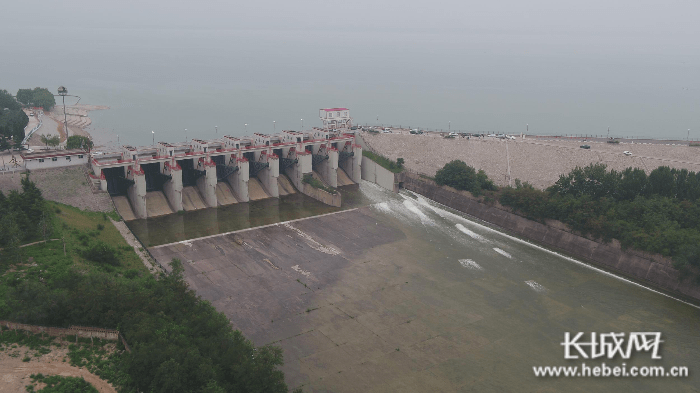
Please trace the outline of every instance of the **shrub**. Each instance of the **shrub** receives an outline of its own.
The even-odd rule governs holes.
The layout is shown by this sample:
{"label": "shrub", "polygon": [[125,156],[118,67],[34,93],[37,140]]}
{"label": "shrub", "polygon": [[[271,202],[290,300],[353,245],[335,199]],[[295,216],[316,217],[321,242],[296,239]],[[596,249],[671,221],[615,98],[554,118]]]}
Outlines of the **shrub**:
{"label": "shrub", "polygon": [[106,264],[112,266],[117,266],[120,264],[117,255],[117,250],[113,247],[104,243],[105,242],[98,241],[83,252],[83,257],[94,262]]}
{"label": "shrub", "polygon": [[[390,171],[395,173],[399,173],[403,171],[403,164],[404,162],[402,158],[397,159],[397,163],[385,157],[369,151],[363,149],[363,156],[367,157],[384,168]],[[399,164],[398,160],[402,160]]]}
{"label": "shrub", "polygon": [[303,177],[302,181],[310,185],[315,188],[323,190],[331,194],[336,194],[337,190],[333,188],[325,186],[323,183],[318,180],[314,178],[312,174],[305,174]]}
{"label": "shrub", "polygon": [[479,196],[483,190],[498,190],[495,185],[488,177],[483,170],[476,171],[473,167],[467,165],[464,161],[458,160],[453,160],[445,165],[442,169],[438,170],[435,177],[435,182],[439,185],[447,185],[459,190],[465,190]]}

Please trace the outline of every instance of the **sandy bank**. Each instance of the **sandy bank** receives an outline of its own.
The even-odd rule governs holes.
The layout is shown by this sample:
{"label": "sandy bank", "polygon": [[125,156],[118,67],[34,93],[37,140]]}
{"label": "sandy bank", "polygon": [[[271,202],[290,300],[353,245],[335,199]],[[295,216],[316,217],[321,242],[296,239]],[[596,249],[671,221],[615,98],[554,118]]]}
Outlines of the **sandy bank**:
{"label": "sandy bank", "polygon": [[[509,140],[490,138],[468,140],[464,138],[446,139],[437,134],[430,133],[421,135],[383,134],[361,133],[365,141],[376,152],[394,160],[400,157],[404,158],[406,167],[411,171],[432,176],[449,161],[457,159],[465,161],[468,165],[484,170],[495,183],[502,186],[509,183],[508,170],[510,166],[510,181],[517,179],[529,182],[542,190],[556,182],[561,174],[566,174],[577,166],[584,166],[594,163],[605,163],[609,169],[622,170],[628,167],[639,167],[649,172],[659,166],[668,166],[674,168],[683,168],[693,171],[700,171],[700,147],[679,146],[652,144],[610,144],[601,142],[574,140],[564,140],[550,141],[532,138]],[[591,149],[580,149],[583,144],[591,145]],[[624,155],[624,151],[632,152],[631,156]]]}
{"label": "sandy bank", "polygon": [[65,115],[63,105],[57,104],[51,111],[46,113],[57,125],[56,130],[50,130],[48,126],[46,131],[40,130],[44,134],[50,132],[54,134],[59,133],[61,136],[61,142],[66,141],[66,136],[62,129],[62,125],[66,120],[67,122],[70,135],[78,135],[92,137],[86,129],[92,122],[89,116],[90,111],[109,109],[109,106],[91,105],[87,104],[65,105]]}

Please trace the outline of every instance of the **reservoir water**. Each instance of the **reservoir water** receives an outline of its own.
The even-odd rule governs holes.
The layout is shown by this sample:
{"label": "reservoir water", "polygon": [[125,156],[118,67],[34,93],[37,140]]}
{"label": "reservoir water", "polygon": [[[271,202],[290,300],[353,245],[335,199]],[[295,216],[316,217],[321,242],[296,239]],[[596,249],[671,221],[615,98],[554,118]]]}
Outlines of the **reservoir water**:
{"label": "reservoir water", "polygon": [[98,143],[122,144],[143,145],[151,143],[153,129],[157,141],[183,141],[188,128],[188,138],[214,138],[226,134],[235,136],[300,128],[320,125],[317,109],[338,106],[349,107],[356,122],[470,131],[523,132],[538,134],[605,134],[610,126],[610,135],[684,139],[700,137],[695,110],[700,102],[700,86],[696,71],[700,62],[695,39],[700,34],[692,15],[699,13],[696,3],[639,5],[635,2],[608,4],[530,4],[513,1],[477,4],[454,2],[440,6],[429,3],[406,8],[399,2],[343,8],[342,22],[331,16],[335,7],[320,7],[314,1],[264,6],[219,2],[206,12],[195,3],[172,7],[166,1],[140,5],[137,13],[129,6],[72,0],[38,7],[26,2],[10,2],[3,11],[14,16],[0,27],[0,32],[8,38],[21,30],[23,38],[4,42],[0,64],[2,87],[15,94],[19,88],[47,87],[53,91],[61,84],[88,104],[108,105],[111,109],[91,113],[94,122],[90,130]]}
{"label": "reservoir water", "polygon": [[[356,199],[364,208],[239,233],[242,246],[225,236],[150,248],[160,262],[176,257],[186,262],[187,281],[200,295],[209,300],[256,344],[274,343],[285,349],[285,376],[291,388],[303,385],[304,391],[574,391],[670,391],[693,392],[699,391],[700,309],[572,259],[506,235],[409,191],[393,194],[363,180]],[[562,343],[566,332],[603,333],[662,332],[661,359],[651,359],[649,352],[635,352],[630,359],[565,360]],[[644,367],[688,367],[689,377],[624,378],[612,377],[535,378],[533,366],[601,366],[604,362],[607,366]],[[286,201],[269,209],[261,206],[242,221],[265,223],[285,218]],[[207,212],[197,212],[205,228],[222,220],[206,219]]]}

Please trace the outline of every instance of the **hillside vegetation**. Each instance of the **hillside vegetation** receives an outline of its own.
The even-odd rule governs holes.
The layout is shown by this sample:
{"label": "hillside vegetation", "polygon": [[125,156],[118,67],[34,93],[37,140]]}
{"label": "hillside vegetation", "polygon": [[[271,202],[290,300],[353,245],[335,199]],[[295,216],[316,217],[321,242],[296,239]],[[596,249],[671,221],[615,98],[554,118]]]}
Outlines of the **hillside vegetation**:
{"label": "hillside vegetation", "polygon": [[[154,277],[146,269],[109,220],[108,214],[82,211],[76,208],[44,200],[32,182],[28,179],[23,182],[22,194],[15,192],[0,200],[0,221],[4,248],[0,253],[0,319],[32,324],[62,327],[77,325],[120,329],[133,351],[122,353],[113,361],[114,365],[107,379],[122,391],[192,392],[254,392],[287,391],[283,374],[278,369],[282,364],[282,349],[270,346],[256,347],[239,332],[233,329],[228,319],[188,288],[180,262],[174,259],[172,273]],[[19,242],[45,238],[48,242],[20,248]]]}

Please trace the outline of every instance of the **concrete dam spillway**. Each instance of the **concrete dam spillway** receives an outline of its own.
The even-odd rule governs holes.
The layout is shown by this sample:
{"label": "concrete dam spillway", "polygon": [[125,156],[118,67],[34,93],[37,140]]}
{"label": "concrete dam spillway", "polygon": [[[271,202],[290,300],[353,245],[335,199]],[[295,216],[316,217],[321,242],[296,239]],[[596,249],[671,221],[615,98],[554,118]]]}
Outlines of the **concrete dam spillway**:
{"label": "concrete dam spillway", "polygon": [[[240,138],[228,136],[215,140],[194,139],[185,143],[158,142],[156,146],[146,147],[123,146],[121,150],[91,155],[90,163],[95,177],[99,179],[100,189],[111,194],[116,208],[125,220],[143,219],[171,214],[182,211],[191,211],[302,193],[329,204],[321,195],[327,191],[312,190],[303,182],[305,175],[311,175],[325,186],[331,188],[359,183],[361,179],[362,149],[355,141],[355,135],[347,123],[344,128],[333,130],[317,128],[305,132],[285,131],[275,135],[258,134]],[[331,203],[338,207],[341,197],[338,193]]]}

